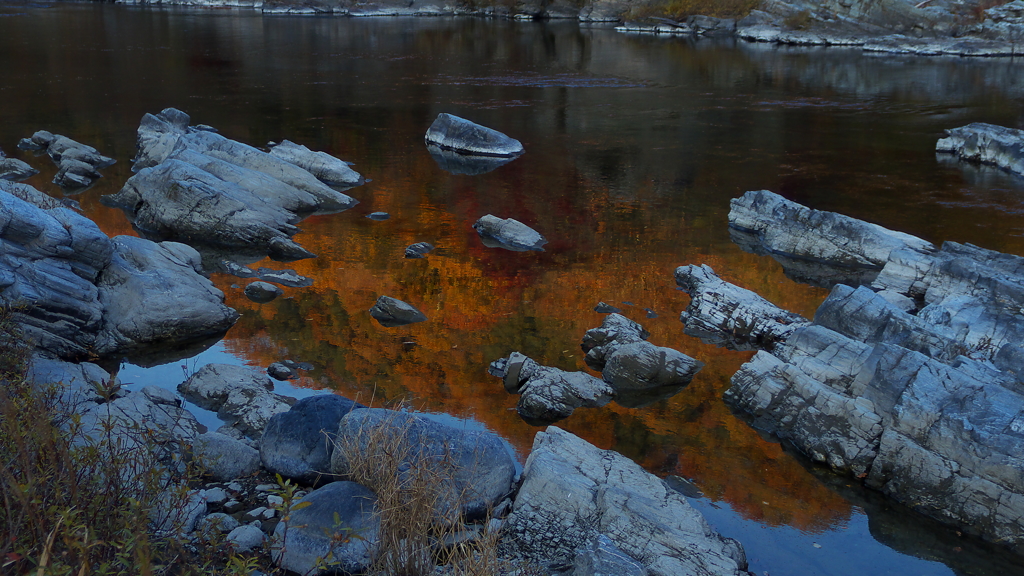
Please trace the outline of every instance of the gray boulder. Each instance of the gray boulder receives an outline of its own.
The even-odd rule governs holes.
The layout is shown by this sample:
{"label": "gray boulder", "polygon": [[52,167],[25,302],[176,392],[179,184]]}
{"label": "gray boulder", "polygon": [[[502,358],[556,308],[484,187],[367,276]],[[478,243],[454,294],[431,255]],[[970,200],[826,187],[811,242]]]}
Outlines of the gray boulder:
{"label": "gray boulder", "polygon": [[737,350],[770,349],[778,342],[786,339],[795,329],[809,323],[805,318],[776,306],[753,292],[724,281],[708,266],[686,265],[675,269],[676,284],[691,297],[691,302],[679,318],[685,324],[684,333],[699,338],[704,342]]}
{"label": "gray boulder", "polygon": [[40,172],[19,159],[6,157],[0,149],[0,180],[19,181],[26,179]]}
{"label": "gray boulder", "polygon": [[372,308],[369,311],[370,315],[375,319],[383,326],[388,327],[393,327],[406,325],[419,322],[426,321],[427,317],[415,307],[403,301],[391,297],[380,295]]}
{"label": "gray boulder", "polygon": [[331,457],[334,451],[338,428],[343,417],[353,410],[366,407],[358,403],[334,394],[327,394],[308,397],[297,401],[288,411],[276,414],[270,418],[260,439],[259,455],[264,467],[269,471],[304,484],[316,484],[326,478],[330,479]]}
{"label": "gray boulder", "polygon": [[299,499],[287,518],[278,523],[271,538],[271,552],[276,565],[301,575],[326,573],[317,566],[329,556],[336,564],[331,567],[330,572],[363,573],[369,565],[378,538],[379,520],[374,512],[376,497],[372,491],[356,483],[343,481],[328,484]]}
{"label": "gray boulder", "polygon": [[946,130],[943,138],[939,139],[936,145],[936,151],[951,154],[964,161],[993,165],[1010,172],[1024,176],[1024,131],[985,123],[973,123],[962,127]]}
{"label": "gray boulder", "polygon": [[734,239],[743,249],[751,252],[770,255],[781,263],[789,276],[799,281],[830,286],[836,283],[869,284],[883,267],[894,250],[907,249],[923,254],[931,253],[935,248],[930,243],[910,235],[889,230],[879,226],[836,213],[815,210],[787,200],[776,194],[763,190],[747,192],[744,196],[732,200],[729,216],[729,224]]}
{"label": "gray boulder", "polygon": [[274,385],[266,375],[255,369],[247,367],[223,364],[207,364],[178,386],[178,391],[188,400],[207,410],[216,411],[221,418],[230,421],[233,426],[249,438],[259,438],[271,417],[275,414],[288,411],[295,400],[272,393]]}
{"label": "gray boulder", "polygon": [[502,219],[489,214],[480,218],[473,226],[476,231],[486,246],[503,248],[514,251],[543,251],[543,245],[547,243],[546,239],[530,227],[512,218]]}
{"label": "gray boulder", "polygon": [[507,392],[520,395],[516,411],[526,422],[535,425],[549,424],[568,417],[578,407],[599,407],[607,405],[615,395],[615,391],[607,382],[583,372],[567,372],[557,368],[544,366],[515,351],[509,357],[496,360],[489,365],[488,374],[502,378]]}
{"label": "gray boulder", "polygon": [[[616,574],[649,574],[653,576],[672,576],[692,574],[745,576],[746,561],[739,544],[716,533],[680,494],[630,460],[615,452],[602,450],[571,434],[552,426],[537,434],[523,473],[523,480],[511,513],[502,527],[506,538],[527,557],[536,558],[549,566],[574,565],[580,548],[592,545],[602,534],[613,546],[619,550],[619,566],[628,571]],[[647,572],[637,570],[635,564],[641,564]],[[605,550],[611,552],[611,547],[604,543]]]}
{"label": "gray boulder", "polygon": [[260,470],[260,453],[242,441],[214,432],[199,435],[195,440],[192,447],[193,457],[202,470],[204,475],[214,481],[225,482],[249,476]]}
{"label": "gray boulder", "polygon": [[101,155],[96,148],[83,144],[61,135],[53,135],[53,139],[47,144],[46,151],[52,160],[59,165],[66,160],[72,160],[85,163],[95,169],[109,167],[115,163],[114,159]]}
{"label": "gray boulder", "polygon": [[262,546],[268,539],[266,535],[259,527],[250,524],[236,527],[228,533],[226,540],[229,545],[238,553],[246,552]]}
{"label": "gray boulder", "polygon": [[21,139],[18,144],[18,149],[36,151],[41,150],[45,150],[56,137],[54,134],[44,130],[39,130],[30,137]]}
{"label": "gray boulder", "polygon": [[[403,453],[395,455],[402,460],[402,470],[410,470],[425,467],[442,475],[445,481],[435,507],[440,515],[447,516],[457,510],[469,520],[484,518],[490,510],[510,493],[515,473],[515,464],[500,438],[493,433],[460,429],[409,413],[383,409],[352,410],[342,418],[337,431],[340,441],[352,446],[359,453],[366,453],[370,441],[397,436]],[[331,456],[331,471],[336,474],[347,475],[350,463],[344,450],[334,450]]]}
{"label": "gray boulder", "polygon": [[494,130],[446,113],[440,113],[426,132],[425,139],[426,143],[440,148],[474,156],[515,157],[524,153],[524,148],[520,142]]}
{"label": "gray boulder", "polygon": [[247,298],[256,303],[266,303],[272,301],[283,294],[282,289],[269,283],[261,281],[255,281],[245,286],[244,292]]}
{"label": "gray boulder", "polygon": [[199,255],[192,247],[172,242],[156,243],[136,237],[118,235],[112,242],[114,250],[110,262],[97,279],[99,301],[103,306],[103,326],[96,340],[96,351],[101,354],[112,354],[117,351],[131,351],[154,345],[165,347],[225,333],[238,318],[238,313],[223,304],[225,296],[203,274]]}
{"label": "gray boulder", "polygon": [[270,154],[304,169],[326,184],[333,186],[349,187],[363,184],[364,180],[362,176],[350,168],[347,163],[323,152],[315,152],[304,146],[285,140],[270,149]]}

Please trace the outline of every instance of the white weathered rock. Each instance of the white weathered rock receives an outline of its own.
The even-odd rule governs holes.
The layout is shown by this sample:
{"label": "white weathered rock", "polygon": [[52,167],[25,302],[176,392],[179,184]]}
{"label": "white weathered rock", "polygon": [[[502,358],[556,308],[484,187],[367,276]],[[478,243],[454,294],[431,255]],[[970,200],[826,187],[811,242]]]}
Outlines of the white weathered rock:
{"label": "white weathered rock", "polygon": [[304,146],[285,140],[271,148],[270,154],[300,167],[309,172],[326,184],[334,186],[355,186],[363,183],[363,177],[355,171],[351,169],[347,163],[323,152],[315,152]]}
{"label": "white weathered rock", "polygon": [[973,123],[968,125],[946,130],[943,138],[939,139],[936,145],[936,151],[950,153],[962,160],[993,165],[1019,175],[1024,175],[1024,131],[985,123]]}
{"label": "white weathered rock", "polygon": [[273,393],[273,382],[264,374],[252,368],[223,364],[207,364],[187,380],[178,386],[178,390],[185,398],[206,409],[216,411],[223,418],[232,421],[233,425],[250,438],[259,438],[269,419],[275,414],[288,411],[291,407],[290,399]]}
{"label": "white weathered rock", "polygon": [[604,535],[620,550],[634,560],[643,564],[652,576],[674,576],[689,574],[741,576],[745,573],[745,560],[739,544],[716,533],[682,495],[667,486],[664,482],[620,454],[599,449],[571,434],[553,426],[536,435],[533,447],[524,469],[522,485],[503,530],[528,557],[544,559],[548,564],[571,565],[579,548],[590,544],[599,535]]}
{"label": "white weathered rock", "polygon": [[809,323],[805,318],[776,306],[755,293],[724,281],[708,266],[687,265],[676,268],[675,277],[677,285],[691,296],[691,301],[686,310],[681,313],[680,320],[685,325],[684,332],[688,335],[698,337],[704,342],[739,350],[759,349],[771,349],[777,342],[785,340],[794,330]]}
{"label": "white weathered rock", "polygon": [[568,417],[578,407],[600,407],[608,404],[615,395],[614,389],[602,380],[583,372],[567,372],[557,368],[543,366],[515,351],[509,357],[498,359],[490,364],[488,372],[492,375],[503,379],[506,391],[520,395],[516,412],[530,424],[548,424]]}
{"label": "white weathered rock", "polygon": [[497,131],[449,114],[441,112],[426,132],[425,141],[438,147],[476,156],[514,157],[523,153],[524,149],[520,142]]}

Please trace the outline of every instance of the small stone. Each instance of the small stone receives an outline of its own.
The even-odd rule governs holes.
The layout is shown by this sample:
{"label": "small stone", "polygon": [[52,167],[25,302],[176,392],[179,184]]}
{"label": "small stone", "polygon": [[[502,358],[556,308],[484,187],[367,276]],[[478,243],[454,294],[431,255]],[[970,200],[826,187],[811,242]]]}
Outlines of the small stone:
{"label": "small stone", "polygon": [[258,303],[268,303],[283,294],[283,290],[276,286],[267,282],[260,281],[256,281],[247,285],[244,290],[245,296],[252,301]]}
{"label": "small stone", "polygon": [[283,363],[279,362],[275,362],[268,366],[267,371],[268,375],[277,380],[282,381],[297,379],[299,376],[294,370]]}
{"label": "small stone", "polygon": [[225,504],[229,500],[229,496],[223,488],[217,487],[213,488],[205,489],[206,500],[209,505],[218,506]]}
{"label": "small stone", "polygon": [[227,540],[237,552],[245,552],[262,545],[266,540],[266,536],[260,528],[250,525],[244,525],[236,528],[228,534]]}
{"label": "small stone", "polygon": [[382,221],[387,220],[391,217],[388,213],[384,212],[374,212],[367,215],[367,218],[377,221]]}
{"label": "small stone", "polygon": [[243,504],[237,500],[230,500],[224,504],[223,508],[228,514],[233,514],[239,511],[243,508]]}
{"label": "small stone", "polygon": [[424,258],[426,254],[434,250],[435,247],[431,244],[426,242],[419,242],[408,246],[405,250],[405,258],[415,259],[416,258]]}
{"label": "small stone", "polygon": [[227,489],[232,491],[233,492],[241,492],[243,488],[241,484],[237,482],[232,482],[226,485]]}
{"label": "small stone", "polygon": [[262,484],[256,486],[255,490],[262,492],[269,492],[274,491],[278,489],[278,484]]}
{"label": "small stone", "polygon": [[268,506],[273,508],[278,509],[284,504],[284,498],[280,496],[276,495],[268,495],[267,498]]}
{"label": "small stone", "polygon": [[211,534],[214,532],[226,533],[231,531],[240,526],[238,520],[227,514],[218,512],[210,514],[200,520],[198,530],[204,534]]}
{"label": "small stone", "polygon": [[378,321],[378,323],[385,327],[395,327],[424,321],[428,319],[423,313],[413,306],[400,300],[390,297],[381,295],[374,305],[369,311],[372,317]]}
{"label": "small stone", "polygon": [[268,508],[262,506],[249,511],[244,514],[244,518],[248,521],[249,520],[258,520],[262,518],[264,513]]}

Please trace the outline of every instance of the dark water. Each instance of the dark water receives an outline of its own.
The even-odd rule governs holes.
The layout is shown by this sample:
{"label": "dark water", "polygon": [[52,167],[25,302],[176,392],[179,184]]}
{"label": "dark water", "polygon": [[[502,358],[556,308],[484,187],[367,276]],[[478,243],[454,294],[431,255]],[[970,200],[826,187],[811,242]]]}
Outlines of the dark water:
{"label": "dark water", "polygon": [[[706,262],[724,277],[808,316],[826,293],[787,279],[773,259],[745,254],[731,243],[726,225],[729,200],[748,190],[767,188],[815,208],[838,211],[935,241],[954,240],[1024,255],[1024,181],[996,171],[950,164],[932,152],[942,130],[977,120],[1024,128],[1024,65],[1015,61],[876,56],[845,49],[816,50],[633,36],[567,22],[534,23],[442,18],[378,19],[261,16],[248,10],[149,10],[98,4],[0,2],[0,147],[43,171],[28,182],[59,197],[50,160],[15,150],[16,140],[42,128],[91,144],[118,160],[97,185],[74,198],[109,234],[134,234],[123,214],[98,203],[127,180],[141,115],[174,106],[233,138],[256,146],[285,138],[351,161],[371,182],[348,192],[362,203],[345,213],[307,219],[297,240],[319,257],[294,263],[256,262],[253,266],[290,267],[316,280],[311,288],[286,288],[286,297],[261,306],[244,298],[237,277],[212,277],[243,317],[220,344],[196,357],[148,368],[125,363],[119,376],[132,385],[154,382],[171,388],[206,361],[225,361],[263,367],[285,357],[314,364],[290,393],[329,390],[379,404],[406,400],[415,409],[467,418],[502,434],[523,458],[536,430],[515,416],[515,402],[485,370],[487,363],[515,349],[562,369],[583,369],[579,338],[604,318],[592,309],[603,300],[649,328],[653,343],[678,349],[708,364],[687,390],[649,406],[581,410],[559,425],[602,447],[619,451],[661,476],[686,478],[704,495],[693,501],[719,530],[744,542],[756,575],[964,574],[985,575],[1024,573],[1024,563],[896,507],[852,482],[808,465],[731,414],[720,399],[730,376],[750,355],[715,349],[683,335],[678,316],[688,297],[675,289],[672,273],[677,265]],[[524,142],[526,155],[483,176],[453,175],[440,170],[423,145],[423,133],[439,112],[454,113],[500,130]],[[486,213],[519,219],[549,238],[545,253],[521,253],[485,248],[469,225]],[[401,328],[381,328],[366,312],[380,293],[403,299],[424,310],[430,321]],[[424,260],[404,260],[404,247],[422,240],[439,247]],[[389,212],[387,222],[364,218],[373,211]]]}

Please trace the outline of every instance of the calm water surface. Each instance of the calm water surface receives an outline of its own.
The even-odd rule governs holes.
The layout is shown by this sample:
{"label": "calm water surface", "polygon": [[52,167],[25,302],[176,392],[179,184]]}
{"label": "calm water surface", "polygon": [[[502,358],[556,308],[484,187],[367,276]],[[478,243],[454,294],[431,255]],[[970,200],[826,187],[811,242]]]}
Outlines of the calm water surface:
{"label": "calm water surface", "polygon": [[[49,159],[14,150],[17,140],[43,128],[93,145],[119,161],[95,187],[74,197],[108,234],[135,234],[123,214],[98,203],[128,179],[140,116],[174,106],[235,139],[258,146],[285,138],[351,161],[371,182],[348,192],[362,202],[348,212],[306,219],[297,240],[319,257],[290,264],[256,262],[251,265],[295,269],[316,282],[270,304],[256,305],[243,297],[237,277],[212,276],[242,317],[220,344],[195,357],[152,368],[125,363],[119,375],[134,386],[153,381],[173,388],[188,371],[214,360],[264,367],[283,357],[313,363],[291,394],[330,390],[374,404],[405,400],[416,409],[467,418],[502,434],[523,458],[537,429],[521,422],[499,381],[485,374],[487,363],[514,350],[563,369],[583,369],[579,338],[604,318],[592,310],[600,300],[617,306],[652,332],[651,342],[680,350],[708,364],[684,392],[648,406],[582,409],[559,425],[604,448],[614,449],[673,482],[685,477],[703,494],[691,500],[722,533],[742,540],[756,575],[1024,574],[1024,563],[940,527],[801,460],[730,413],[720,398],[730,376],[751,355],[709,347],[683,335],[678,315],[689,299],[674,288],[673,269],[682,264],[699,263],[787,308],[809,316],[827,293],[787,279],[773,259],[745,254],[729,241],[728,201],[748,190],[770,189],[815,208],[842,212],[935,241],[954,240],[1024,255],[1024,181],[1000,173],[946,162],[932,152],[942,130],[977,120],[1024,128],[1024,64],[1014,61],[877,56],[844,49],[813,50],[636,36],[564,22],[537,23],[457,19],[355,19],[320,17],[266,17],[244,10],[148,10],[101,4],[0,2],[0,147],[43,171],[28,183],[59,197]],[[440,170],[423,146],[423,133],[439,112],[455,113],[521,139],[528,153],[493,172],[478,176],[455,176]],[[517,253],[483,247],[470,225],[485,213],[519,219],[550,240],[543,253]],[[380,293],[407,300],[428,314],[429,323],[383,329],[366,312]],[[405,260],[403,247],[421,240],[439,247],[424,260]],[[363,216],[385,210],[392,219],[378,223]]]}

